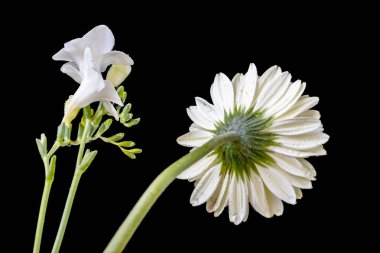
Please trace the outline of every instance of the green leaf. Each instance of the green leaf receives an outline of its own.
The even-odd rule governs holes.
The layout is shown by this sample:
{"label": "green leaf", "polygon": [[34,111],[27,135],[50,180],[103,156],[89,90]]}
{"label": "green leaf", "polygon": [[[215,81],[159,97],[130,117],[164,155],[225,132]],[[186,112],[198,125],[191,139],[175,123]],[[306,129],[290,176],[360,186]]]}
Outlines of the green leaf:
{"label": "green leaf", "polygon": [[128,128],[138,124],[140,122],[140,118],[135,118],[137,119],[134,119],[124,124],[124,126],[128,127]]}
{"label": "green leaf", "polygon": [[124,137],[125,134],[123,133],[120,133],[116,134],[112,136],[107,138],[108,140],[116,142],[120,140]]}
{"label": "green leaf", "polygon": [[97,154],[97,151],[91,151],[91,153],[89,149],[87,149],[85,154],[79,167],[78,166],[78,170],[85,172],[91,164]]}
{"label": "green leaf", "polygon": [[135,143],[132,141],[123,141],[116,144],[121,147],[127,147],[127,148],[135,146]]}

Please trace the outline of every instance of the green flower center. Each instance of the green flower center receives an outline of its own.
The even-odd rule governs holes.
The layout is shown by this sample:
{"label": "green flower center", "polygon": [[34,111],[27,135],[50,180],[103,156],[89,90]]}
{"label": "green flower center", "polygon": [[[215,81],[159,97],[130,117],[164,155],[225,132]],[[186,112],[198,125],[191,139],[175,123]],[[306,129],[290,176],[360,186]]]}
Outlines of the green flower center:
{"label": "green flower center", "polygon": [[247,110],[239,108],[235,108],[233,112],[229,113],[225,113],[224,121],[220,121],[215,124],[216,128],[214,132],[217,135],[232,131],[237,132],[240,136],[240,140],[233,143],[225,144],[217,148],[215,152],[222,163],[222,173],[226,173],[228,171],[231,173],[235,173],[239,176],[243,177],[245,173],[250,176],[250,170],[256,171],[256,166],[258,165],[263,166],[268,165],[274,161],[268,154],[268,147],[276,144],[275,139],[276,135],[265,131],[272,123],[272,118],[265,118],[263,111],[253,111],[253,107]]}

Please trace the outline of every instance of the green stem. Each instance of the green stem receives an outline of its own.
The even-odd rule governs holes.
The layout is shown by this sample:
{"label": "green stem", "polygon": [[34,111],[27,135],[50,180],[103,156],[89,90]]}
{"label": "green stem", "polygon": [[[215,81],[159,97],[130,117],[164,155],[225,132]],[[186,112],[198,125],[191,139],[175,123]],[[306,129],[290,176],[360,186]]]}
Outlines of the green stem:
{"label": "green stem", "polygon": [[62,217],[57,235],[54,244],[52,252],[57,253],[59,252],[62,242],[67,225],[70,214],[74,200],[75,196],[80,180],[82,173],[82,172],[78,170],[77,172],[76,170],[72,181],[67,199]]}
{"label": "green stem", "polygon": [[76,163],[76,167],[66,202],[64,210],[56,237],[55,241],[53,246],[52,253],[58,253],[60,249],[65,232],[68,222],[75,196],[83,171],[78,169],[80,165],[83,158],[84,151],[87,140],[87,136],[89,131],[91,122],[87,118],[85,127],[83,133],[79,149]]}
{"label": "green stem", "polygon": [[49,197],[53,181],[54,181],[54,174],[55,170],[51,171],[49,169],[50,166],[49,161],[51,157],[57,150],[60,146],[60,143],[56,141],[46,156],[43,156],[42,159],[44,164],[45,172],[45,180],[42,198],[41,201],[36,230],[35,237],[34,245],[33,249],[33,253],[39,253],[40,249],[43,231],[45,220],[46,213]]}
{"label": "green stem", "polygon": [[181,158],[167,168],[153,181],[138,201],[111,240],[104,252],[105,253],[118,253],[122,252],[132,236],[152,206],[163,192],[175,179],[180,173],[199,160],[216,148],[221,145],[238,140],[239,136],[233,132],[223,134],[215,137],[200,147]]}
{"label": "green stem", "polygon": [[39,211],[37,227],[36,229],[33,253],[38,253],[40,252],[40,248],[43,230],[45,219],[46,212],[48,201],[53,180],[51,180],[45,179],[44,188]]}

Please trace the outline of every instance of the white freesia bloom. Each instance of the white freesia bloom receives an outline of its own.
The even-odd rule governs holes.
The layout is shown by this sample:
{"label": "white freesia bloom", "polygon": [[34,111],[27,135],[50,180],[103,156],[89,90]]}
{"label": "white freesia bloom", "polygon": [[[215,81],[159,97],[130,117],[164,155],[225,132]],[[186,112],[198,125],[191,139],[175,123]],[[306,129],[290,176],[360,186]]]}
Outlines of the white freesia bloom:
{"label": "white freesia bloom", "polygon": [[93,56],[93,63],[95,70],[102,72],[111,64],[122,65],[133,65],[133,60],[125,53],[118,51],[110,51],[114,48],[115,40],[112,32],[106,25],[99,25],[91,30],[81,38],[74,39],[64,44],[64,48],[54,55],[52,59],[59,61],[69,61],[61,67],[61,71],[69,75],[76,81],[80,83],[82,76],[83,63],[84,61],[83,57],[85,49],[88,47],[90,48]]}
{"label": "white freesia bloom", "polygon": [[180,174],[177,178],[195,181],[195,188],[189,200],[194,207],[206,203],[207,212],[214,212],[214,216],[219,216],[228,205],[230,221],[237,225],[247,220],[249,211],[249,203],[258,212],[265,217],[280,216],[283,212],[283,201],[292,204],[302,197],[301,189],[312,189],[311,181],[315,180],[316,173],[314,168],[305,158],[312,156],[318,156],[327,154],[322,145],[328,141],[329,137],[323,131],[319,112],[311,109],[319,102],[317,97],[302,96],[306,84],[298,80],[292,83],[290,74],[275,66],[269,69],[259,78],[255,65],[251,64],[246,75],[238,74],[231,80],[223,74],[216,75],[214,82],[211,87],[212,104],[201,98],[195,98],[196,105],[187,109],[188,114],[194,123],[190,127],[189,132],[177,139],[178,143],[184,146],[196,148],[204,144],[216,135],[232,131],[237,132],[240,136],[240,140],[234,143],[222,145]]}
{"label": "white freesia bloom", "polygon": [[98,101],[102,101],[105,108],[117,121],[119,118],[118,114],[111,102],[115,103],[122,106],[123,104],[117,92],[114,87],[109,81],[105,81],[100,73],[93,68],[92,53],[89,47],[87,47],[84,52],[81,75],[82,73],[81,83],[79,87],[75,93],[67,103],[65,107],[65,114],[62,122],[70,123],[75,117],[80,109],[94,102]]}
{"label": "white freesia bloom", "polygon": [[[114,87],[118,86],[128,75],[134,62],[127,54],[119,51],[110,51],[114,48],[115,41],[114,37],[110,29],[104,25],[99,25],[91,30],[81,38],[74,39],[64,44],[64,48],[53,56],[53,60],[65,61],[69,61],[62,66],[61,71],[67,74],[80,84],[79,88],[65,106],[65,115],[63,121],[67,123],[74,119],[80,109],[88,105],[93,102],[102,101],[105,108],[117,121],[119,117],[111,102],[123,105]],[[107,81],[103,80],[101,73],[111,64],[114,64],[114,67],[108,76]]]}

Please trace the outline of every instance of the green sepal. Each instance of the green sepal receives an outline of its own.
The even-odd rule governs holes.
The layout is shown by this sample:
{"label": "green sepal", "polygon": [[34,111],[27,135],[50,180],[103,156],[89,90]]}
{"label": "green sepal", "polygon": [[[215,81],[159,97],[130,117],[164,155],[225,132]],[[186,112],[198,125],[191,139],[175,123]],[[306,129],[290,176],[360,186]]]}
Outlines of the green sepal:
{"label": "green sepal", "polygon": [[126,101],[127,96],[127,92],[124,91],[121,96],[121,99],[123,103]]}
{"label": "green sepal", "polygon": [[129,128],[136,125],[140,122],[140,118],[135,118],[137,119],[134,119],[126,123],[124,123],[124,127],[125,126]]}
{"label": "green sepal", "polygon": [[116,134],[112,136],[107,138],[107,139],[111,141],[116,142],[120,140],[124,137],[125,134],[123,133],[119,133],[117,134]]}
{"label": "green sepal", "polygon": [[89,118],[93,116],[94,112],[94,111],[90,106],[89,104],[88,106],[84,107],[83,110],[83,115],[87,118]]}
{"label": "green sepal", "polygon": [[130,111],[132,106],[131,103],[129,103],[126,105],[125,106],[122,111],[121,115],[127,115]]}
{"label": "green sepal", "polygon": [[57,131],[57,135],[56,140],[57,142],[62,143],[64,138],[65,130],[65,123],[62,122],[58,127]]}
{"label": "green sepal", "polygon": [[129,121],[133,118],[133,114],[132,113],[128,113],[126,114],[121,114],[120,117],[120,122],[123,124]]}
{"label": "green sepal", "polygon": [[53,155],[50,160],[48,172],[46,176],[46,179],[49,180],[53,180],[54,178],[55,171],[56,165],[56,157],[57,159],[56,155]]}
{"label": "green sepal", "polygon": [[78,126],[77,141],[78,139],[78,141],[82,139],[84,130],[84,125],[81,121]]}
{"label": "green sepal", "polygon": [[79,171],[85,172],[91,164],[97,154],[97,151],[91,151],[88,149],[87,149],[80,165],[78,168]]}
{"label": "green sepal", "polygon": [[100,124],[102,119],[102,115],[99,116],[95,118],[91,121],[91,125],[92,125],[94,129],[97,129]]}
{"label": "green sepal", "polygon": [[102,136],[102,134],[108,130],[111,125],[113,121],[112,119],[107,119],[106,121],[102,123],[102,124],[99,128],[95,136],[95,138],[97,138],[101,136]]}
{"label": "green sepal", "polygon": [[120,85],[117,90],[117,92],[119,96],[120,97],[121,97],[125,89],[124,90],[124,86]]}
{"label": "green sepal", "polygon": [[136,157],[135,153],[136,154],[138,154],[142,152],[142,150],[140,149],[125,149],[121,147],[120,148],[124,154],[128,156],[131,159],[135,159]]}
{"label": "green sepal", "polygon": [[47,148],[46,150],[45,146],[40,139],[36,138],[36,142],[38,149],[39,152],[42,159],[45,157],[47,153]]}
{"label": "green sepal", "polygon": [[135,143],[132,141],[123,141],[116,144],[121,147],[125,147],[127,148],[135,146]]}
{"label": "green sepal", "polygon": [[71,123],[69,124],[65,124],[64,135],[64,140],[65,142],[70,141],[71,137],[72,124]]}

